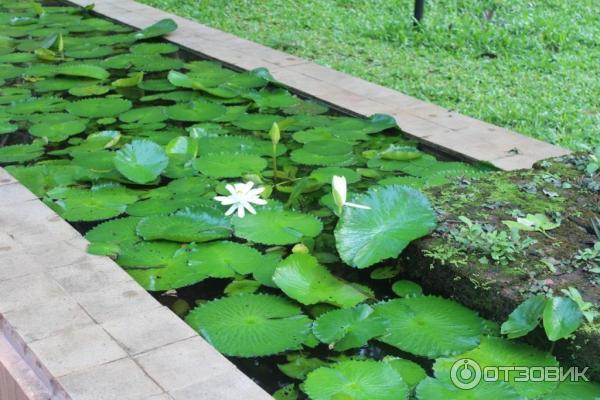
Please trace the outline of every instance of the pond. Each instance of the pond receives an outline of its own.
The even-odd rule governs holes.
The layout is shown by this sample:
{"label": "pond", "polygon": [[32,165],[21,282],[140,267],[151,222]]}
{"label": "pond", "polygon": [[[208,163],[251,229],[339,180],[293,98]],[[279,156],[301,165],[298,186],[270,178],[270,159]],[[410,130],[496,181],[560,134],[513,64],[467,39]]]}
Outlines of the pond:
{"label": "pond", "polygon": [[344,115],[315,100],[303,98],[282,86],[264,68],[240,73],[186,52],[160,38],[177,28],[169,19],[137,32],[93,15],[91,10],[59,5],[3,1],[0,6],[0,164],[90,240],[89,253],[110,256],[158,300],[171,308],[236,365],[278,399],[375,399],[504,398],[580,398],[596,389],[591,385],[517,382],[512,374],[507,382],[483,382],[471,391],[463,391],[448,381],[453,363],[466,357],[485,365],[530,365],[555,367],[559,364],[551,354],[501,337],[499,326],[454,301],[423,292],[419,284],[403,279],[396,259],[411,241],[427,235],[436,227],[436,212],[421,189],[488,173],[492,168],[441,159],[402,135],[391,117],[379,114],[363,119]]}

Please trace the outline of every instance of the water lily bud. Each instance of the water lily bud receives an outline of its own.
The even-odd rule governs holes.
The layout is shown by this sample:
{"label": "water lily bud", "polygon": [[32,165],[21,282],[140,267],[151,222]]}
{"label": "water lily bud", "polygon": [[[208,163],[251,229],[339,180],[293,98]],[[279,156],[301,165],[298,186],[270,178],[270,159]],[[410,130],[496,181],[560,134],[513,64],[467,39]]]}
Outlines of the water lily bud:
{"label": "water lily bud", "polygon": [[301,243],[297,243],[299,244],[294,245],[292,249],[292,253],[297,254],[309,254],[310,251],[309,250],[307,246]]}
{"label": "water lily bud", "polygon": [[273,124],[270,130],[269,135],[274,146],[278,144],[281,138],[280,129],[277,123],[273,123]]}
{"label": "water lily bud", "polygon": [[332,179],[332,193],[334,201],[336,205],[340,211],[346,202],[347,190],[347,184],[345,176],[336,176],[334,175]]}
{"label": "water lily bud", "polygon": [[378,154],[379,153],[375,150],[366,150],[362,152],[362,155],[364,158],[371,159],[377,156]]}

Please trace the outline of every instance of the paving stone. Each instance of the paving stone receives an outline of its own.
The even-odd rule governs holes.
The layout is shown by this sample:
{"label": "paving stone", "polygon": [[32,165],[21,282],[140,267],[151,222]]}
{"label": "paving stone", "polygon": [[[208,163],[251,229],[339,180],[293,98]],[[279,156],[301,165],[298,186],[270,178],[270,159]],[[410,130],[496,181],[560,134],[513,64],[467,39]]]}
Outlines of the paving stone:
{"label": "paving stone", "polygon": [[132,278],[122,269],[111,260],[105,257],[101,257],[88,255],[84,255],[83,261],[62,267],[58,267],[48,271],[48,275],[55,279],[66,292],[75,298],[78,295],[89,293],[93,293],[106,290],[110,286],[119,283],[132,282]]}
{"label": "paving stone", "polygon": [[21,339],[28,343],[46,338],[65,330],[74,329],[78,329],[95,323],[80,306],[71,298],[67,296],[54,296],[47,298],[39,298],[35,297],[35,301],[13,309],[4,313],[4,317],[10,322],[12,329],[17,332]]}
{"label": "paving stone", "polygon": [[173,392],[199,382],[208,382],[211,378],[224,374],[235,374],[239,371],[222,355],[200,337],[195,337],[166,346],[135,357],[136,361],[140,364],[147,374],[169,393]]}
{"label": "paving stone", "polygon": [[58,284],[43,273],[37,273],[26,276],[0,281],[0,313],[5,313],[12,310],[42,301],[49,301],[55,298],[64,298],[68,297],[67,293]]}
{"label": "paving stone", "polygon": [[162,389],[144,373],[144,371],[132,360],[127,358],[64,376],[59,378],[59,382],[69,394],[72,400],[147,400],[164,393]]}
{"label": "paving stone", "polygon": [[140,286],[136,282],[132,281],[118,282],[113,283],[108,286],[98,290],[70,293],[73,297],[86,311],[95,321],[101,324],[120,317],[132,316],[162,307],[157,301]]}
{"label": "paving stone", "polygon": [[0,185],[4,185],[13,183],[17,182],[15,178],[7,172],[4,168],[0,167]]}
{"label": "paving stone", "polygon": [[134,355],[189,338],[197,336],[196,332],[175,314],[166,307],[162,307],[132,316],[124,317],[109,321],[103,324],[103,328],[131,355]]}
{"label": "paving stone", "polygon": [[8,206],[14,204],[21,204],[30,200],[37,199],[37,196],[36,196],[22,185],[18,183],[13,183],[11,184],[4,184],[0,185],[0,208]]}
{"label": "paving stone", "polygon": [[238,371],[237,373],[229,373],[216,376],[205,382],[196,383],[182,389],[171,392],[172,397],[176,400],[240,400],[240,393],[244,394],[243,400],[272,400],[274,399],[254,382],[242,373]]}
{"label": "paving stone", "polygon": [[29,344],[31,350],[54,377],[59,377],[127,357],[127,353],[100,327],[96,325],[77,327],[62,331],[58,334]]}

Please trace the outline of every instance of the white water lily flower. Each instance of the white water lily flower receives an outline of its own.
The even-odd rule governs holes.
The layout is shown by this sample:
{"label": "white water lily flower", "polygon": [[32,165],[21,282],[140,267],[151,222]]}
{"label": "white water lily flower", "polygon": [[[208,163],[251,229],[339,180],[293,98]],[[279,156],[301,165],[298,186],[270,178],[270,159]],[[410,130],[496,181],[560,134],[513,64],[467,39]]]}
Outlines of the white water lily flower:
{"label": "white water lily flower", "polygon": [[217,196],[213,199],[224,205],[230,205],[231,207],[226,211],[225,215],[228,216],[237,211],[237,215],[241,218],[244,218],[246,210],[253,214],[256,214],[256,210],[251,204],[262,205],[268,204],[266,200],[260,198],[259,194],[263,192],[265,188],[263,187],[258,187],[253,189],[254,183],[252,182],[243,183],[228,184],[224,187],[230,192],[230,196]]}
{"label": "white water lily flower", "polygon": [[341,213],[342,208],[345,206],[363,209],[371,209],[371,207],[363,205],[352,203],[347,201],[347,184],[345,176],[336,176],[334,175],[332,179],[332,193],[334,201]]}

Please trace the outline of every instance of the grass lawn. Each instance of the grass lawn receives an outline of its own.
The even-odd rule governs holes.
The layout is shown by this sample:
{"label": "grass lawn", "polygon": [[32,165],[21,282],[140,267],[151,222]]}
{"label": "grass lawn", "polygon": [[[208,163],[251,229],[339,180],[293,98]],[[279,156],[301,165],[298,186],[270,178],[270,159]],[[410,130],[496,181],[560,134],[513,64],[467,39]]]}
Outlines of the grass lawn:
{"label": "grass lawn", "polygon": [[405,93],[534,137],[574,149],[590,148],[600,143],[600,0],[535,0],[527,1],[505,0],[428,0],[423,29],[412,29],[412,0],[143,0],[144,3],[195,19],[205,24],[314,61]]}

